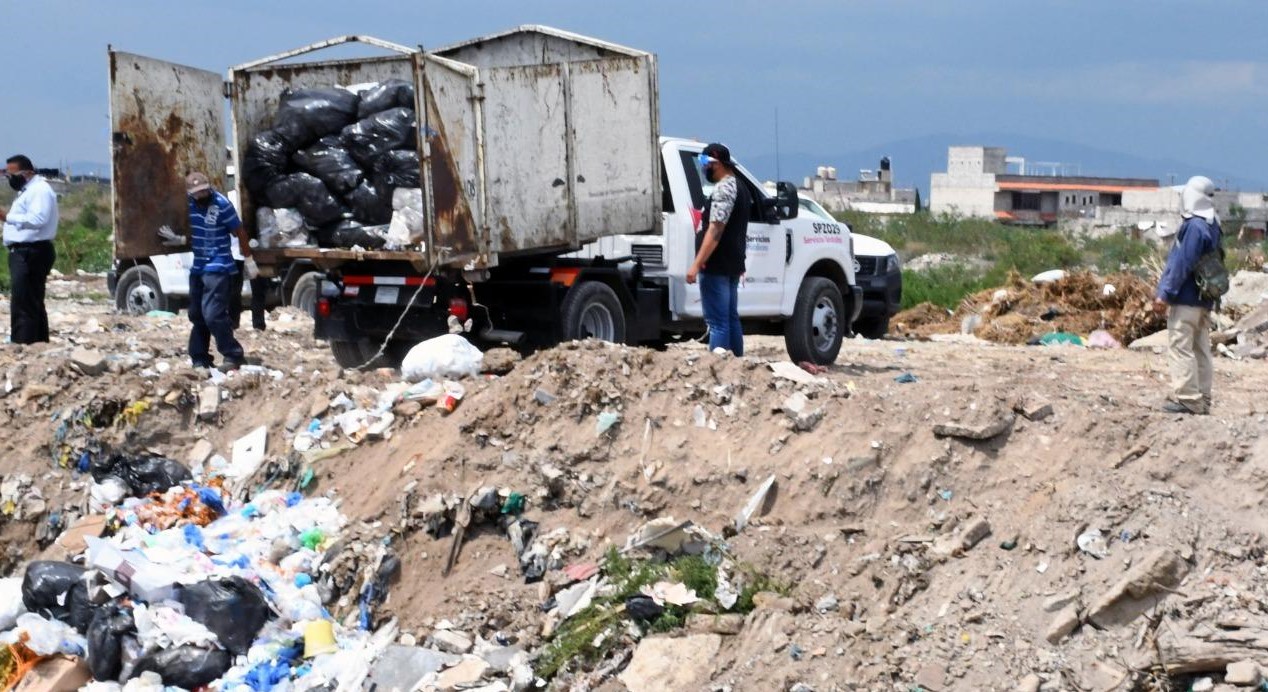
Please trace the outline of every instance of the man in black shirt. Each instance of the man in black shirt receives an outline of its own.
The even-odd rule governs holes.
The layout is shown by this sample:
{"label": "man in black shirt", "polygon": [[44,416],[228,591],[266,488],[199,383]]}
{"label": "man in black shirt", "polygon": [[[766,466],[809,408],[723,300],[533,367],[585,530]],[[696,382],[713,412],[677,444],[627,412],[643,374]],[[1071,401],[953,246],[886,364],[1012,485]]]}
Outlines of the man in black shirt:
{"label": "man in black shirt", "polygon": [[699,280],[704,317],[709,329],[709,349],[728,349],[737,356],[743,356],[743,336],[738,307],[738,287],[745,270],[747,227],[750,215],[751,200],[747,188],[736,177],[736,166],[726,146],[714,143],[706,146],[698,159],[705,177],[714,187],[702,214],[701,225],[696,234],[697,255],[685,277],[689,284]]}

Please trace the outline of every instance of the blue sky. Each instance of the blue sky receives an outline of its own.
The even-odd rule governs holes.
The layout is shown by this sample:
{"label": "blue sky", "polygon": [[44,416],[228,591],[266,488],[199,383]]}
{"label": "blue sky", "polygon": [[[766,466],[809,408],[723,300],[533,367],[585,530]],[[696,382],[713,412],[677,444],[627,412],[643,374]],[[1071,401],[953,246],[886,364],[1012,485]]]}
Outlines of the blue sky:
{"label": "blue sky", "polygon": [[533,0],[467,0],[457,3],[355,0],[173,2],[169,0],[0,0],[0,24],[6,28],[0,59],[4,88],[0,93],[0,149],[27,152],[43,166],[69,160],[108,161],[106,46],[223,72],[228,66],[336,35],[361,32],[408,45],[437,46],[524,23],[552,25],[655,52],[660,60],[662,122],[664,133],[728,142],[740,160],[774,152],[774,112],[778,105],[783,152],[838,153],[931,134],[1007,133],[1061,140],[1142,157],[1178,160],[1262,181],[1268,174],[1268,0],[893,0],[809,0],[712,2]]}

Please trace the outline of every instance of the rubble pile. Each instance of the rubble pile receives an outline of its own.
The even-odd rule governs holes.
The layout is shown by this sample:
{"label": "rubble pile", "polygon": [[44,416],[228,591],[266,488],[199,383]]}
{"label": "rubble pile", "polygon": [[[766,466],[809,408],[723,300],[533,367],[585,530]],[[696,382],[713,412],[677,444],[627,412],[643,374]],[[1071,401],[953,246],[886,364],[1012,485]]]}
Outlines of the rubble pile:
{"label": "rubble pile", "polygon": [[1009,345],[1037,344],[1047,335],[1055,333],[1076,335],[1083,339],[1098,332],[1108,333],[1116,344],[1125,344],[1165,327],[1165,319],[1152,310],[1153,291],[1149,283],[1135,274],[1121,273],[1102,278],[1087,272],[1070,273],[1054,281],[1037,283],[1025,280],[1013,271],[1004,287],[987,290],[966,298],[953,314],[930,305],[922,305],[897,314],[891,321],[898,335],[924,337],[936,334],[970,333],[988,341]]}

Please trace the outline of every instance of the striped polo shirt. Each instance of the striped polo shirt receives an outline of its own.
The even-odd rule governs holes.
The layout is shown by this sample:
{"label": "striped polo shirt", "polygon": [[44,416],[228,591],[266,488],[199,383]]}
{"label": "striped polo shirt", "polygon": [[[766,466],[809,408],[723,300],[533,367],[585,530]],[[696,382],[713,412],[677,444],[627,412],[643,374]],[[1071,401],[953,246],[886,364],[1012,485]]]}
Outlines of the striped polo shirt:
{"label": "striped polo shirt", "polygon": [[188,201],[191,226],[191,241],[194,258],[190,274],[217,273],[236,273],[237,269],[231,251],[231,237],[241,225],[237,212],[227,198],[218,192],[213,191],[210,204],[204,211],[192,198]]}

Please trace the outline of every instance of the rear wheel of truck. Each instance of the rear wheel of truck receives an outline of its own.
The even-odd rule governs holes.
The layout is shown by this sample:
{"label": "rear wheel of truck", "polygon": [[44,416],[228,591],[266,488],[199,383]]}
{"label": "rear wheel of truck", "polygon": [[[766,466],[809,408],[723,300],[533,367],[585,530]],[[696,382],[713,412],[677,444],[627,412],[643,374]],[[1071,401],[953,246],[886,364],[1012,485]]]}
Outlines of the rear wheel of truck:
{"label": "rear wheel of truck", "polygon": [[316,272],[308,272],[298,278],[292,288],[290,294],[287,298],[287,304],[297,308],[310,316],[314,315],[320,284],[320,275]]}
{"label": "rear wheel of truck", "polygon": [[330,344],[333,355],[337,364],[341,367],[347,369],[361,368],[370,369],[389,366],[389,359],[383,355],[375,356],[378,350],[378,345],[368,340],[352,341],[331,340]]}
{"label": "rear wheel of truck", "polygon": [[836,284],[824,277],[806,277],[798,292],[793,314],[785,323],[785,343],[791,360],[796,363],[805,361],[818,365],[829,365],[835,361],[839,353],[844,336],[846,313],[844,301]]}
{"label": "rear wheel of truck", "polygon": [[564,340],[581,340],[589,338],[617,343],[626,343],[626,322],[624,310],[615,292],[608,285],[595,281],[587,281],[573,287],[567,295],[561,307],[562,335]]}
{"label": "rear wheel of truck", "polygon": [[137,265],[128,269],[121,274],[116,285],[115,296],[116,307],[120,313],[135,315],[143,315],[155,310],[165,311],[169,309],[169,301],[162,291],[157,272],[151,266]]}

